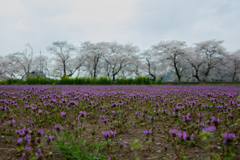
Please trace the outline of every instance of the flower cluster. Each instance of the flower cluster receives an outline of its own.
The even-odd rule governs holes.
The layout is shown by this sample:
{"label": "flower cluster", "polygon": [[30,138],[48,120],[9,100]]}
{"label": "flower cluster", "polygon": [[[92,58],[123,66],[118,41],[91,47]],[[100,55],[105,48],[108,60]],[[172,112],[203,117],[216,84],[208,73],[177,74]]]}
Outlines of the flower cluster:
{"label": "flower cluster", "polygon": [[107,131],[102,131],[102,135],[103,134],[105,138],[111,138],[115,137],[116,133],[116,131],[109,130],[111,131],[105,130]]}
{"label": "flower cluster", "polygon": [[176,137],[176,135],[182,140],[186,141],[187,140],[193,140],[194,134],[191,134],[191,136],[187,135],[187,133],[188,132],[184,131],[183,132],[179,130],[179,131],[176,129],[170,129],[169,133],[170,132],[173,136],[174,137]]}
{"label": "flower cluster", "polygon": [[205,132],[212,132],[216,130],[216,127],[214,126],[209,126],[205,128],[202,128],[202,131]]}
{"label": "flower cluster", "polygon": [[146,128],[143,132],[144,134],[148,136],[152,135],[152,129],[147,130]]}
{"label": "flower cluster", "polygon": [[50,135],[45,135],[46,140],[47,138],[48,143],[52,143],[53,139],[54,139],[54,135],[52,135],[48,134]]}
{"label": "flower cluster", "polygon": [[230,144],[236,137],[234,133],[229,133],[225,132],[223,135],[224,140],[223,141],[224,144]]}

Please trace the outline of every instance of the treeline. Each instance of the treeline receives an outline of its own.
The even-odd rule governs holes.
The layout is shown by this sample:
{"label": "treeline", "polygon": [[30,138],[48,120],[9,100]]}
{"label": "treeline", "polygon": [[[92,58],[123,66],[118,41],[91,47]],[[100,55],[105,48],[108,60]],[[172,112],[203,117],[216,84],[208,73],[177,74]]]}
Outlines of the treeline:
{"label": "treeline", "polygon": [[92,77],[94,78],[88,77],[79,77],[71,78],[66,76],[59,79],[54,79],[38,77],[27,77],[27,79],[25,81],[20,79],[8,79],[4,81],[0,81],[0,85],[21,85],[25,84],[26,85],[59,85],[148,85],[155,84],[160,85],[162,82],[160,78],[157,79],[157,81],[153,81],[148,77],[142,76],[138,76],[134,78],[127,78],[119,77],[115,80],[117,81],[113,81],[108,77],[103,76],[101,77]]}
{"label": "treeline", "polygon": [[[57,41],[48,46],[47,49],[48,56],[36,54],[30,44],[26,44],[29,50],[30,48],[30,52],[25,51],[7,55],[3,57],[0,56],[0,80],[5,80],[9,78],[26,80],[27,77],[42,77],[56,79],[54,78],[67,77],[91,77],[98,78],[102,76],[110,77],[112,81],[117,82],[117,77],[124,77],[147,76],[153,81],[157,82],[157,78],[161,78],[164,81],[194,82],[211,81],[211,82],[218,81],[231,81],[233,82],[240,81],[240,50],[233,52],[229,52],[223,46],[223,40],[209,40],[197,43],[194,43],[194,46],[187,46],[186,41],[171,40],[173,41],[161,41],[157,44],[153,45],[146,50],[141,51],[138,46],[131,44],[120,44],[117,42],[104,42],[92,43],[89,41],[81,43],[80,46],[75,46],[65,41]],[[86,80],[80,83],[88,83],[88,80]]]}

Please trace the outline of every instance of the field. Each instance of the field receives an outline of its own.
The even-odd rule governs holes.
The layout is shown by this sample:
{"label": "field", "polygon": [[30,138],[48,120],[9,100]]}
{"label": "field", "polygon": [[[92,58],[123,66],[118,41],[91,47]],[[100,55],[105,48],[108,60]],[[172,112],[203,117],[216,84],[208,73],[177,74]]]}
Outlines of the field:
{"label": "field", "polygon": [[0,87],[0,159],[86,159],[105,159],[112,160],[116,159],[131,160],[139,159],[143,160],[166,159],[239,159],[240,155],[240,86],[203,86],[148,85],[150,86],[138,85],[110,85],[101,86],[95,85],[84,86],[78,85],[5,85]]}

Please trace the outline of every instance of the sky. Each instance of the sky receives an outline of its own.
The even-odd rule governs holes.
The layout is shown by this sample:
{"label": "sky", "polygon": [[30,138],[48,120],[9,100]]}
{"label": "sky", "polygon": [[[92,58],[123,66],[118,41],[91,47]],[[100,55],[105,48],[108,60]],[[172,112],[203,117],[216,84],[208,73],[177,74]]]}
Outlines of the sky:
{"label": "sky", "polygon": [[186,41],[188,46],[194,46],[194,43],[215,39],[218,40],[224,40],[223,46],[230,52],[240,49],[240,15],[240,0],[2,0],[0,7],[0,55],[6,55],[10,53],[22,52],[27,48],[24,44],[29,43],[33,48],[34,54],[38,54],[41,50],[42,54],[50,55],[46,48],[51,45],[53,41],[67,41],[78,48],[82,42],[89,41],[96,43],[104,41],[107,42],[116,41],[122,44],[131,43],[138,46],[142,51],[162,41],[169,40],[175,40]]}

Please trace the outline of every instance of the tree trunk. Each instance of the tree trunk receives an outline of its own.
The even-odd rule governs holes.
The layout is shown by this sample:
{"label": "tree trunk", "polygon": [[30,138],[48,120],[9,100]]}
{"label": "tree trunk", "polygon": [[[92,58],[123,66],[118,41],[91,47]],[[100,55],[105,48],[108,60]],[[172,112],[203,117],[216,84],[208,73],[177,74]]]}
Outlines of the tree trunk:
{"label": "tree trunk", "polygon": [[179,72],[177,68],[177,64],[175,63],[174,62],[174,66],[178,79],[179,83],[181,80],[181,74],[180,76]]}
{"label": "tree trunk", "polygon": [[237,72],[234,72],[232,78],[233,83],[235,81],[236,73]]}
{"label": "tree trunk", "polygon": [[113,78],[112,81],[115,81],[115,75],[117,74],[113,74]]}
{"label": "tree trunk", "polygon": [[64,74],[63,77],[67,76],[66,75],[66,64],[64,60],[63,65]]}

